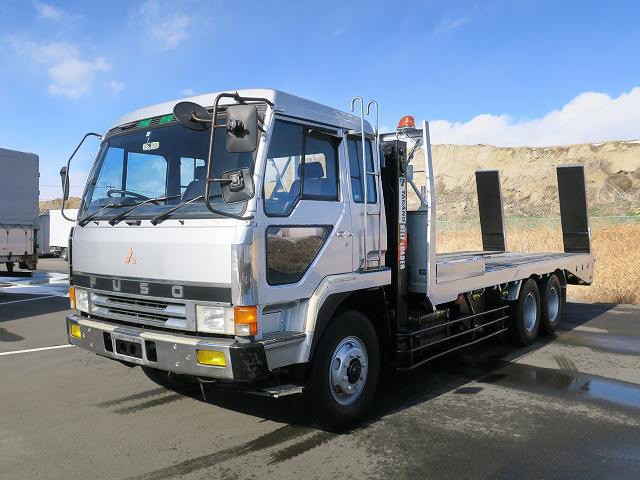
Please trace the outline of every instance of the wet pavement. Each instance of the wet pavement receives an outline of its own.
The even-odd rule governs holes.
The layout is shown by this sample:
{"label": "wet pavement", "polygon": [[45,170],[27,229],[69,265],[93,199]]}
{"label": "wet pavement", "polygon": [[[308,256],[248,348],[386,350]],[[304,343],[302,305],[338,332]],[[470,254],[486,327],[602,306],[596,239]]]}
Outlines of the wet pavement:
{"label": "wet pavement", "polygon": [[68,307],[63,265],[52,261],[48,272],[37,272],[33,279],[0,279],[0,479],[31,478],[99,479],[240,478],[536,478],[640,478],[640,307],[568,303],[563,329],[554,338],[544,338],[528,349],[518,349],[496,342],[439,361],[415,372],[389,376],[383,380],[371,418],[352,432],[341,435],[320,431],[309,425],[303,410],[294,398],[275,400],[211,387],[204,402],[198,388],[185,387],[168,390],[151,383],[137,367],[131,369],[66,345],[64,316]]}

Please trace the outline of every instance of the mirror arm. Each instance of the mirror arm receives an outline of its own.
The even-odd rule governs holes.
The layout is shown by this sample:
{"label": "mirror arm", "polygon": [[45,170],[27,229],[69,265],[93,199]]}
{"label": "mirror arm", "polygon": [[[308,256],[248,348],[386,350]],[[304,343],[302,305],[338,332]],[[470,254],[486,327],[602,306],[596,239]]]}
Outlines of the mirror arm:
{"label": "mirror arm", "polygon": [[[212,182],[216,180],[211,177],[212,163],[212,154],[214,147],[215,136],[214,133],[216,128],[211,128],[209,150],[207,160],[207,179],[205,185],[205,192],[204,201],[209,211],[215,214],[232,218],[239,220],[250,220],[254,218],[252,215],[245,217],[217,210],[211,203],[210,198],[210,186]],[[217,117],[217,113],[219,102],[221,98],[232,98],[238,101],[239,96],[237,92],[233,94],[225,93],[218,94],[214,102],[212,114],[212,125],[215,127],[215,121]],[[222,127],[226,128],[226,124]],[[269,103],[268,100],[264,99]]]}
{"label": "mirror arm", "polygon": [[83,137],[67,161],[65,179],[64,179],[62,200],[61,211],[61,216],[68,221],[75,222],[76,219],[72,219],[66,216],[65,211],[65,200],[66,202],[65,194],[68,198],[69,184],[69,170],[71,161],[86,139],[90,136],[94,136],[102,140],[103,137],[102,134],[93,132],[87,132]]}

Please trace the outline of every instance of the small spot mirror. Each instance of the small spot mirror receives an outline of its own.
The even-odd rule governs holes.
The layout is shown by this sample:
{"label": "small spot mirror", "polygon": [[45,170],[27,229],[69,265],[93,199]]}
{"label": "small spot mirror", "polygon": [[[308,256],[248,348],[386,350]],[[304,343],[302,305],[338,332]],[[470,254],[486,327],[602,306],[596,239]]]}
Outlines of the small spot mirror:
{"label": "small spot mirror", "polygon": [[222,188],[223,200],[227,203],[233,203],[248,200],[254,196],[254,187],[253,176],[248,168],[243,168],[238,170],[229,171],[222,174],[221,178],[225,180],[221,183]]}

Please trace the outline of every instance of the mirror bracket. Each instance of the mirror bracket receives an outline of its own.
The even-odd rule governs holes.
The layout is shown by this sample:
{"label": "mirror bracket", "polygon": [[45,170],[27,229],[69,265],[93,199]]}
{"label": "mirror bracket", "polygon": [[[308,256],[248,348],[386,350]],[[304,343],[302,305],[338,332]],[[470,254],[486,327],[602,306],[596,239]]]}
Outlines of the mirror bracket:
{"label": "mirror bracket", "polygon": [[87,132],[83,137],[70,156],[67,161],[66,167],[61,167],[60,173],[62,184],[62,191],[63,195],[62,198],[61,213],[62,217],[68,221],[75,222],[76,219],[69,218],[65,213],[65,202],[69,196],[69,173],[70,165],[71,161],[86,139],[90,136],[95,136],[101,141],[103,137],[102,134],[93,132]]}

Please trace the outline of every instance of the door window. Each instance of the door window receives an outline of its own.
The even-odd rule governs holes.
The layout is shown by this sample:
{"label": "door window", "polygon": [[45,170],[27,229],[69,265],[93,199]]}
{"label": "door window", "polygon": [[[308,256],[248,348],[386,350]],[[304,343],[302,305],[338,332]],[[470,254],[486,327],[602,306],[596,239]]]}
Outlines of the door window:
{"label": "door window", "polygon": [[304,126],[282,121],[276,121],[267,158],[263,185],[266,213],[271,216],[288,216],[300,199],[332,201],[338,200],[338,158],[337,147],[339,140],[332,136]]}

